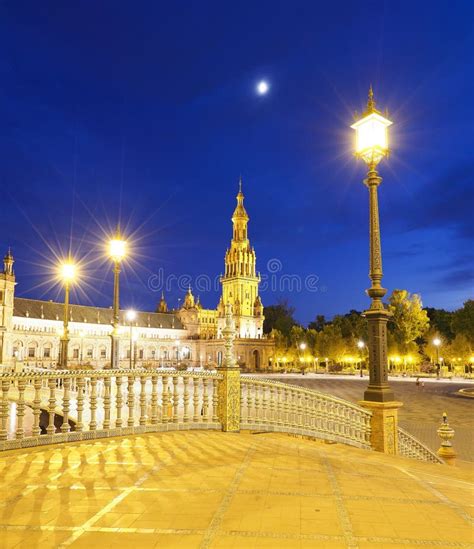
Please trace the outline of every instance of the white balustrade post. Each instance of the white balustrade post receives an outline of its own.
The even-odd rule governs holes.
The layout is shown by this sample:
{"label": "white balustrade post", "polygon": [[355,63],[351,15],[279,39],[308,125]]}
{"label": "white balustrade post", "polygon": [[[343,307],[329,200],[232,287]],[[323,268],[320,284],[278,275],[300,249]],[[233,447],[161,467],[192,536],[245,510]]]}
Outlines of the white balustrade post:
{"label": "white balustrade post", "polygon": [[104,395],[103,399],[104,409],[104,414],[103,429],[107,430],[110,429],[111,402],[111,377],[107,376],[104,379]]}
{"label": "white balustrade post", "polygon": [[134,405],[135,401],[134,388],[134,376],[129,374],[128,379],[127,387],[128,393],[128,398],[127,402],[128,406],[128,414],[127,427],[134,427]]}
{"label": "white balustrade post", "polygon": [[49,393],[49,404],[48,408],[49,418],[48,425],[46,430],[48,435],[53,435],[55,432],[55,423],[54,425],[55,415],[56,399],[55,395],[56,385],[56,378],[51,377],[48,379]]}
{"label": "white balustrade post", "polygon": [[39,436],[41,432],[40,425],[40,420],[41,408],[40,410],[41,402],[41,395],[42,381],[40,377],[35,377],[33,382],[34,386],[33,414],[33,419],[32,436]]}
{"label": "white balustrade post", "polygon": [[169,381],[169,376],[164,376],[162,380],[162,412],[161,423],[168,423],[169,419],[168,414],[168,410],[170,405],[168,389]]}
{"label": "white balustrade post", "polygon": [[193,377],[193,422],[197,424],[200,420],[199,407],[199,378],[195,377]]}
{"label": "white balustrade post", "polygon": [[151,424],[155,426],[158,422],[158,407],[157,402],[158,404],[158,377],[156,374],[152,374],[151,379],[152,384],[151,401]]}
{"label": "white balustrade post", "polygon": [[79,376],[77,379],[77,420],[75,428],[75,432],[83,432],[83,418],[84,402],[84,398],[85,380],[83,374],[79,374]]}
{"label": "white balustrade post", "polygon": [[26,385],[26,380],[22,379],[18,379],[18,398],[16,410],[17,410],[17,418],[16,439],[22,439],[24,436],[24,431],[23,422],[25,411],[25,401],[24,396]]}
{"label": "white balustrade post", "polygon": [[209,404],[208,385],[208,381],[207,379],[203,379],[203,394],[202,415],[202,422],[207,423],[209,419]]}
{"label": "white balustrade post", "polygon": [[188,386],[189,379],[187,376],[183,376],[183,384],[184,388],[183,403],[184,409],[183,418],[183,422],[187,423],[188,421],[189,423],[189,398],[190,398]]}
{"label": "white balustrade post", "polygon": [[63,412],[63,422],[60,429],[62,433],[66,433],[70,431],[69,419],[70,403],[70,382],[71,382],[70,378],[66,377],[63,383],[63,406],[62,404]]}
{"label": "white balustrade post", "polygon": [[91,390],[89,399],[90,407],[90,415],[89,430],[96,430],[97,426],[96,416],[97,404],[97,377],[92,377],[90,381],[91,386]]}
{"label": "white balustrade post", "polygon": [[147,416],[146,413],[146,375],[141,375],[140,378],[141,389],[140,392],[140,412],[139,425],[142,426],[146,425]]}
{"label": "white balustrade post", "polygon": [[2,400],[0,408],[0,440],[6,440],[8,436],[8,430],[7,430],[9,411],[9,407],[8,394],[10,386],[10,381],[6,380],[2,380]]}
{"label": "white balustrade post", "polygon": [[179,399],[178,386],[179,380],[177,376],[173,378],[173,422],[178,424],[179,420]]}
{"label": "white balustrade post", "polygon": [[123,378],[119,373],[115,378],[116,386],[115,405],[116,403],[116,415],[115,428],[122,428],[122,409],[123,403],[122,386]]}

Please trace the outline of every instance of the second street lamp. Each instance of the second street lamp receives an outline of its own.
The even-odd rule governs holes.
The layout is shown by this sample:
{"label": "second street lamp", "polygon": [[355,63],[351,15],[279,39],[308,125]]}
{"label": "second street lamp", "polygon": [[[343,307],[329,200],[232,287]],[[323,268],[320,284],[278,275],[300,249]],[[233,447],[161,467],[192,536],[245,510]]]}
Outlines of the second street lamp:
{"label": "second street lamp", "polygon": [[359,355],[360,375],[361,379],[363,377],[362,364],[362,353],[365,346],[365,345],[364,341],[360,340],[357,342],[357,346],[359,350]]}
{"label": "second street lamp", "polygon": [[121,238],[118,229],[115,238],[109,241],[109,255],[114,264],[114,283],[113,306],[112,330],[111,339],[111,368],[117,368],[119,365],[119,325],[120,321],[119,316],[119,283],[120,265],[126,254],[126,241]]}
{"label": "second street lamp", "polygon": [[67,369],[69,338],[69,330],[68,326],[69,318],[69,305],[70,285],[74,280],[76,276],[76,265],[70,260],[63,263],[60,268],[60,275],[64,285],[65,293],[63,319],[63,333],[60,341],[59,364],[60,369]]}

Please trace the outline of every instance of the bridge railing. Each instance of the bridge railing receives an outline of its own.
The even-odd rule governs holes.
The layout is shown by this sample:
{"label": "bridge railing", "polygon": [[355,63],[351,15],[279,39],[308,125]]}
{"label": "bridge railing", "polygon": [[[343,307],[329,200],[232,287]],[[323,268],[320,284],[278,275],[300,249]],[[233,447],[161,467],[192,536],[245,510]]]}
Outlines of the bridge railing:
{"label": "bridge railing", "polygon": [[274,381],[245,376],[241,378],[241,428],[246,429],[266,431],[279,431],[311,436],[317,438],[338,442],[362,448],[370,448],[370,434],[371,412],[359,406],[330,395],[309,389]]}
{"label": "bridge railing", "polygon": [[412,435],[400,427],[398,427],[398,453],[403,456],[421,461],[435,463],[445,463],[440,457]]}
{"label": "bridge railing", "polygon": [[221,377],[218,373],[135,370],[74,371],[30,372],[0,375],[0,450],[79,440],[114,436],[126,434],[183,429],[221,429],[217,413],[219,402],[218,384]]}

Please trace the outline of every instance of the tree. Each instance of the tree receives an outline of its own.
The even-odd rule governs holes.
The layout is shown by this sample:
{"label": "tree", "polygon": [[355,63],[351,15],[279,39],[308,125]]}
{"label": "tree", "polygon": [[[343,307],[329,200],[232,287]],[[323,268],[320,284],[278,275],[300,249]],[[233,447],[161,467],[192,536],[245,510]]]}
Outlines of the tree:
{"label": "tree", "polygon": [[324,315],[317,315],[314,321],[310,322],[308,325],[308,329],[316,330],[318,332],[322,331],[327,323]]}
{"label": "tree", "polygon": [[453,339],[455,334],[453,333],[452,326],[453,319],[454,313],[443,309],[439,309],[429,307],[425,308],[425,309],[429,318],[430,326],[434,328],[437,334],[441,335],[445,341],[449,341]]}
{"label": "tree", "polygon": [[453,313],[452,324],[451,323],[452,329],[455,335],[464,335],[472,346],[474,343],[474,300],[471,299],[466,301],[462,307]]}
{"label": "tree", "polygon": [[294,308],[289,306],[287,301],[283,300],[275,305],[266,306],[264,310],[265,317],[263,329],[264,333],[269,334],[274,329],[276,329],[288,338],[290,334],[291,328],[297,324],[293,317],[294,312]]}
{"label": "tree", "polygon": [[368,333],[367,320],[362,317],[361,313],[355,310],[351,310],[347,315],[336,315],[333,320],[332,324],[339,327],[343,337],[353,342],[360,339],[367,341]]}
{"label": "tree", "polygon": [[323,330],[324,331],[318,333],[317,350],[321,361],[326,357],[334,361],[340,361],[346,352],[347,344],[343,337],[339,327],[332,325],[326,325]]}
{"label": "tree", "polygon": [[420,296],[416,294],[411,295],[408,291],[395,289],[389,297],[389,310],[392,314],[392,324],[391,329],[397,343],[400,345],[402,352],[406,352],[410,344],[425,334],[429,328],[429,319],[427,313],[423,308]]}

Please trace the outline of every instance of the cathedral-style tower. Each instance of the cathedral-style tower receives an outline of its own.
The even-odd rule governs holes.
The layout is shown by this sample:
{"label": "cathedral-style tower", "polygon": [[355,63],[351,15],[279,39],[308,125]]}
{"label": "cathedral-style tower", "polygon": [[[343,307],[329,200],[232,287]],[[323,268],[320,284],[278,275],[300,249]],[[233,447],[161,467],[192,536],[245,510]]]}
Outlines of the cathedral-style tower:
{"label": "cathedral-style tower", "polygon": [[167,303],[164,296],[164,292],[162,292],[161,299],[157,307],[156,312],[163,313],[164,313],[168,312],[168,308]]}
{"label": "cathedral-style tower", "polygon": [[232,217],[233,229],[233,236],[230,247],[225,253],[225,274],[221,277],[222,289],[222,295],[219,310],[219,325],[220,331],[224,326],[224,317],[223,312],[225,304],[230,303],[232,307],[237,337],[246,338],[261,338],[263,330],[263,308],[258,292],[260,277],[256,270],[256,256],[254,248],[250,246],[247,230],[249,218],[244,206],[244,196],[242,190],[242,178],[239,182],[239,191],[237,195],[237,205]]}
{"label": "cathedral-style tower", "polygon": [[8,339],[12,331],[12,322],[14,303],[15,276],[13,267],[14,263],[14,259],[9,248],[4,258],[4,268],[2,273],[0,273],[0,365],[5,365],[10,362],[12,358],[11,343]]}

